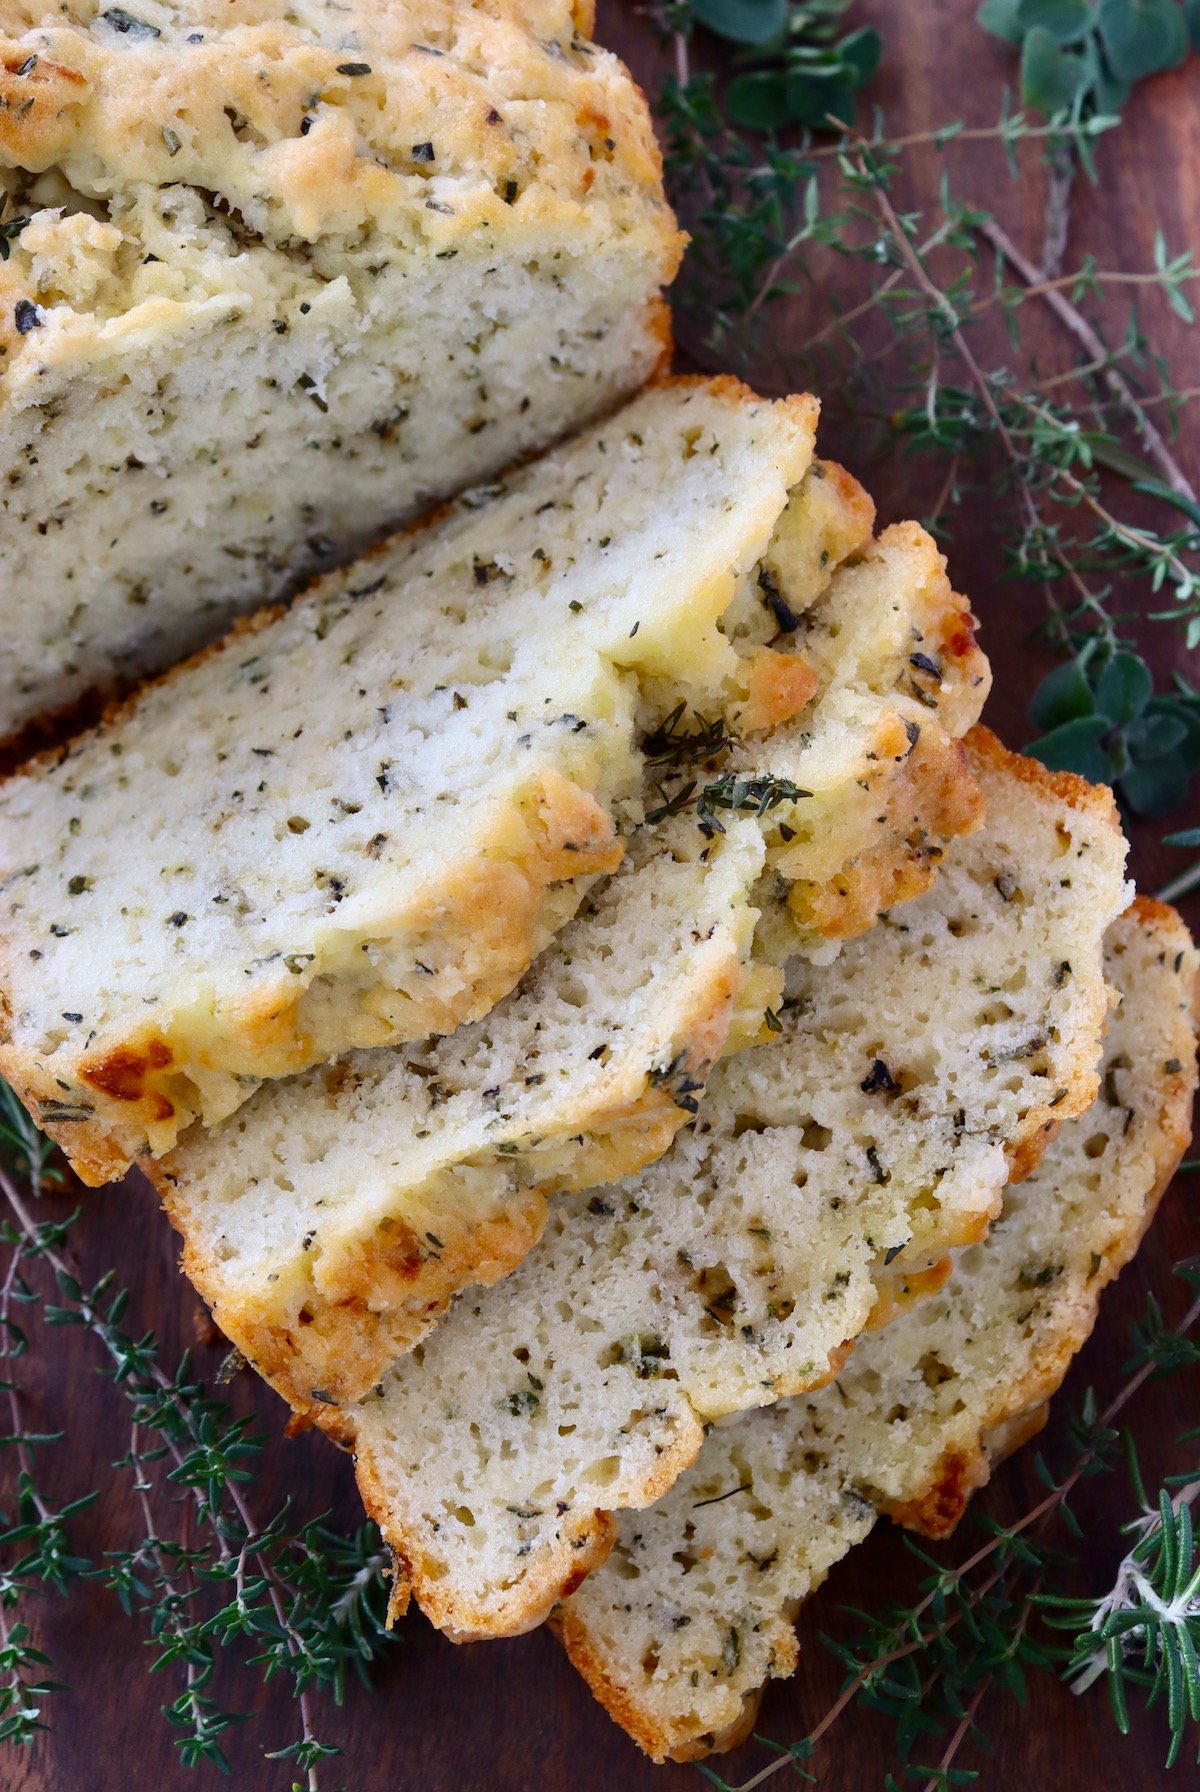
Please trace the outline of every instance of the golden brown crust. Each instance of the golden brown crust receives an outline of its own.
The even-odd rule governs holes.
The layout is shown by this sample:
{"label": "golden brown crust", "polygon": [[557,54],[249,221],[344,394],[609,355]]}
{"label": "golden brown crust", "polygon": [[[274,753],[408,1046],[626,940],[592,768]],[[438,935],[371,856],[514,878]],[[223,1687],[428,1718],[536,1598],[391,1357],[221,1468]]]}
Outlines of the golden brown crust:
{"label": "golden brown crust", "polygon": [[[847,553],[869,541],[875,525],[876,507],[873,499],[858,479],[841,464],[835,461],[820,458],[813,463],[820,468],[822,478],[836,488],[838,511],[843,520],[841,538]],[[838,559],[846,557],[843,553],[838,555]]]}
{"label": "golden brown crust", "polygon": [[817,673],[800,654],[782,653],[763,646],[746,657],[747,697],[737,715],[737,726],[740,733],[746,734],[768,730],[801,714],[817,691],[819,681]]}
{"label": "golden brown crust", "polygon": [[1111,790],[1105,785],[1092,783],[1074,772],[1047,769],[1040,761],[1007,748],[995,733],[983,723],[976,723],[965,736],[964,743],[976,761],[1003,773],[1009,779],[1029,786],[1043,796],[1052,795],[1072,809],[1089,810],[1097,820],[1103,819],[1118,835],[1122,832],[1119,813]]}
{"label": "golden brown crust", "polygon": [[630,1693],[625,1686],[608,1672],[603,1654],[592,1644],[587,1626],[569,1606],[558,1606],[551,1614],[548,1621],[572,1664],[580,1674],[599,1703],[644,1753],[660,1764],[668,1758],[670,1742],[645,1705]]}

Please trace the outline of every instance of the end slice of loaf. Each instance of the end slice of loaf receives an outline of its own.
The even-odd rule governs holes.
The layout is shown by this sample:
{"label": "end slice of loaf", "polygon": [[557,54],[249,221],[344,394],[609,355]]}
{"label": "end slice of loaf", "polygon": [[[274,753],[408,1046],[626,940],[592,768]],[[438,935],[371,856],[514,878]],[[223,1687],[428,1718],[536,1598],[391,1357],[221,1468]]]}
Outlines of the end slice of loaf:
{"label": "end slice of loaf", "polygon": [[669,357],[669,324],[660,291],[674,276],[683,243],[665,199],[649,108],[620,62],[579,35],[582,10],[563,3],[469,5],[468,0],[319,0],[300,9],[277,0],[236,8],[195,0],[127,9],[22,2],[0,18],[0,199],[6,258],[0,265],[0,421],[0,740],[93,691],[111,692],[212,640],[230,621],[404,519],[604,413],[639,389]]}
{"label": "end slice of loaf", "polygon": [[509,991],[585,894],[587,875],[612,870],[622,854],[615,824],[640,791],[639,678],[684,679],[721,699],[738,685],[742,657],[717,626],[741,573],[754,565],[811,457],[815,401],[762,402],[731,380],[670,382],[525,471],[323,581],[285,613],[267,612],[133,698],[101,727],[0,785],[0,1069],[87,1180],[115,1175],[137,1154],[164,1152],[194,1116],[209,1124],[236,1109],[261,1079],[300,1070],[349,1049],[421,1038],[478,1017]]}
{"label": "end slice of loaf", "polygon": [[727,1047],[764,1034],[764,1012],[778,1004],[783,977],[750,959],[757,910],[749,905],[765,852],[756,822],[741,818],[710,843],[682,820],[638,832],[620,871],[591,894],[514,993],[474,1026],[403,1049],[363,1052],[295,1079],[268,1083],[222,1127],[195,1133],[150,1171],[184,1243],[184,1267],[232,1343],[294,1404],[358,1399],[432,1325],[458,1288],[497,1280],[525,1255],[545,1224],[547,1195],[621,1177],[660,1155],[692,1115],[711,1068]]}
{"label": "end slice of loaf", "polygon": [[609,1512],[659,1499],[697,1455],[708,1421],[816,1387],[833,1377],[863,1327],[942,1279],[944,1252],[984,1235],[1012,1168],[1029,1169],[1058,1121],[1091,1104],[1108,998],[1100,961],[1103,932],[1125,903],[1124,846],[1110,794],[1011,754],[980,729],[968,750],[989,802],[986,827],[954,850],[932,890],[850,945],[832,966],[792,965],[779,1039],[719,1065],[699,1115],[665,1157],[635,1178],[554,1204],[541,1242],[503,1284],[461,1298],[437,1329],[391,1371],[376,1394],[339,1413],[323,1407],[318,1421],[353,1448],[364,1501],[403,1562],[422,1608],[455,1636],[507,1634],[531,1626],[606,1553],[613,1533]]}
{"label": "end slice of loaf", "polygon": [[1108,932],[1107,970],[1123,997],[1106,1044],[1103,1091],[1088,1114],[1067,1122],[1032,1177],[1006,1191],[1004,1213],[984,1244],[966,1249],[941,1293],[858,1345],[834,1387],[716,1428],[694,1465],[655,1509],[623,1518],[613,1555],[558,1612],[554,1621],[571,1658],[615,1720],[654,1758],[688,1759],[738,1743],[750,1729],[764,1682],[795,1670],[794,1612],[848,1548],[866,1535],[881,1512],[934,1537],[949,1531],[996,1461],[1039,1427],[1047,1403],[1094,1324],[1101,1291],[1131,1257],[1187,1144],[1196,1074],[1191,1008],[1199,960],[1175,912],[1140,899]]}

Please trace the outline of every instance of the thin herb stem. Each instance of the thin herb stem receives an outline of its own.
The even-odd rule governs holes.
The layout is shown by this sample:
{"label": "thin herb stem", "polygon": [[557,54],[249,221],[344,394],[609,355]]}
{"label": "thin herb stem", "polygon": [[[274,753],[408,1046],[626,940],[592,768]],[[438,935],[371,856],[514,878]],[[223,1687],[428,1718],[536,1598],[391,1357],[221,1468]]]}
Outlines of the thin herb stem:
{"label": "thin herb stem", "polygon": [[1156,893],[1156,899],[1165,903],[1173,903],[1200,885],[1200,859],[1164,886]]}
{"label": "thin herb stem", "polygon": [[[1108,354],[1094,329],[1065,295],[1062,287],[1078,283],[1078,276],[1056,281],[1040,280],[1037,270],[992,216],[979,220],[976,228],[1027,283],[1027,296],[1043,297],[1056,315],[1092,357],[1095,368],[1133,417],[1137,433],[1147,455],[1155,462],[1170,488],[1196,502],[1196,494],[1165,441],[1124,377],[1108,363]],[[1154,278],[1113,272],[1103,277],[1108,284]]]}
{"label": "thin herb stem", "polygon": [[[256,1544],[250,1551],[258,1564],[276,1624],[297,1677],[296,1698],[302,1729],[302,1743],[309,1749],[316,1743],[305,1673],[313,1667],[288,1620],[276,1567],[267,1552]],[[0,1167],[0,1186],[29,1245],[37,1247],[38,1253],[62,1279],[70,1276],[68,1266],[53,1246],[39,1242],[38,1229],[21,1196],[5,1170]],[[86,1294],[81,1293],[78,1306],[85,1323],[118,1365],[121,1360],[108,1327]],[[150,1358],[145,1367],[160,1392],[166,1395],[179,1419],[191,1430],[191,1414],[158,1362]],[[230,1476],[223,1485],[247,1539],[260,1536],[242,1490]],[[211,1513],[214,1540],[224,1562],[231,1558],[218,1513]],[[319,1792],[315,1764],[307,1769],[308,1792]],[[168,1439],[177,1466],[183,1459],[177,1444]],[[202,1511],[206,1505],[203,1490],[197,1487],[194,1495]]]}

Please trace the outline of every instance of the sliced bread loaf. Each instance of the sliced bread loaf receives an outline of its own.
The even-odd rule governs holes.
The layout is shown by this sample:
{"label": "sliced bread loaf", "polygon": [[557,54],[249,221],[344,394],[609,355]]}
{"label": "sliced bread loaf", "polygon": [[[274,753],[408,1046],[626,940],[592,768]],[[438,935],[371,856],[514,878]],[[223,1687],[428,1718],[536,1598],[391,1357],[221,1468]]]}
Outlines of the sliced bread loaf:
{"label": "sliced bread loaf", "polygon": [[756,912],[748,902],[765,856],[761,831],[752,819],[735,820],[711,843],[682,819],[636,833],[621,870],[592,894],[511,996],[475,1025],[408,1049],[362,1052],[298,1078],[268,1083],[223,1128],[195,1133],[150,1172],[184,1241],[184,1267],[228,1337],[292,1403],[354,1400],[427,1330],[459,1287],[494,1281],[523,1258],[545,1224],[546,1195],[618,1178],[659,1156],[692,1114],[713,1064],[726,1048],[764,1034],[764,1012],[778,1005],[782,975],[749,962]]}
{"label": "sliced bread loaf", "polygon": [[[669,383],[494,490],[324,580],[287,612],[267,612],[134,698],[101,727],[0,785],[0,986],[4,1010],[0,1069],[89,1180],[117,1173],[138,1153],[165,1151],[195,1115],[210,1123],[237,1108],[260,1079],[302,1069],[351,1048],[420,1038],[477,1017],[507,992],[584,896],[587,875],[612,869],[622,854],[614,823],[640,792],[639,675],[683,678],[721,700],[747,663],[716,627],[741,571],[755,563],[811,455],[815,402],[762,403],[733,381]],[[136,815],[138,851],[126,845]]]}
{"label": "sliced bread loaf", "polygon": [[1186,930],[1174,912],[1141,900],[1109,930],[1106,964],[1123,998],[1106,1044],[1103,1092],[1087,1115],[1067,1123],[1031,1179],[1006,1191],[1004,1212],[985,1244],[965,1250],[945,1287],[932,1299],[858,1345],[834,1387],[717,1427],[694,1465],[655,1509],[622,1519],[613,1555],[558,1612],[555,1623],[572,1659],[611,1714],[653,1757],[684,1759],[733,1745],[748,1733],[764,1682],[793,1672],[797,1655],[792,1623],[797,1606],[882,1512],[935,1537],[949,1531],[995,1461],[1037,1429],[1073,1355],[1092,1329],[1101,1290],[1131,1257],[1187,1142],[1196,1076],[1191,1010],[1198,960]]}
{"label": "sliced bread loaf", "polygon": [[[841,470],[809,465],[815,407],[810,399],[769,406],[729,380],[661,385],[595,431],[319,585],[287,613],[261,617],[115,714],[104,727],[0,787],[0,979],[8,1018],[0,1065],[89,1179],[116,1172],[136,1154],[162,1154],[194,1116],[211,1125],[240,1106],[262,1077],[280,1076],[353,1049],[449,1031],[503,997],[583,896],[586,874],[611,868],[621,853],[613,828],[642,814],[643,735],[657,782],[699,752],[707,765],[650,806],[651,816],[688,809],[709,838],[740,810],[764,825],[769,871],[763,902],[785,918],[772,952],[821,951],[870,922],[879,904],[928,883],[946,841],[978,821],[979,794],[954,738],[982,705],[989,673],[931,541],[909,526],[870,543],[870,502]],[[133,866],[115,849],[134,790],[147,842]],[[939,676],[919,702],[910,689],[918,640],[937,650]],[[789,738],[784,777],[744,770],[782,729]],[[879,639],[866,654],[854,625],[865,583],[875,592]],[[183,825],[179,805],[190,774],[217,772]],[[779,901],[788,883],[803,883],[804,913]]]}
{"label": "sliced bread loaf", "polygon": [[212,639],[231,619],[435,500],[484,478],[633,394],[669,355],[669,326],[659,290],[673,277],[683,243],[665,200],[648,107],[618,60],[580,37],[589,9],[557,0],[314,0],[299,9],[280,0],[152,0],[127,8],[12,0],[0,20],[0,620],[0,740],[95,689],[108,692]]}
{"label": "sliced bread loaf", "polygon": [[[152,1175],[185,1242],[185,1266],[230,1337],[290,1400],[303,1404],[316,1390],[341,1404],[360,1395],[425,1330],[457,1287],[494,1279],[521,1259],[545,1221],[545,1195],[628,1173],[660,1154],[685,1116],[658,1081],[663,1065],[679,1054],[690,1084],[720,1051],[715,1037],[692,1050],[703,989],[748,951],[744,845],[735,864],[702,855],[738,824],[735,803],[695,825],[691,809],[663,822],[664,845],[634,835],[638,879],[611,890],[598,917],[572,930],[502,1015],[465,1037],[397,1056],[365,1054],[348,1068],[267,1084],[222,1129],[191,1133]],[[913,644],[961,626],[961,610],[928,538],[897,530],[872,545],[870,500],[841,469],[818,462],[795,490],[771,543],[770,595],[805,647],[789,661],[821,684],[795,726],[793,771],[813,771],[827,811],[823,827],[807,825],[808,848],[778,819],[781,808],[806,809],[806,799],[781,800],[756,819],[775,851],[843,889],[863,887],[855,866],[885,856],[896,882],[929,878],[946,835],[973,823],[980,803],[978,787],[936,722],[921,732],[952,765],[948,778],[933,776],[895,707]],[[585,952],[603,957],[585,1048],[560,1028],[537,1054],[556,1068],[534,1093],[514,1094],[531,1031],[546,1028],[545,989]],[[784,657],[761,643],[780,629],[756,574],[743,582],[725,619],[746,676],[742,709],[763,699],[765,666]],[[653,780],[682,776],[678,758],[695,736],[731,742],[730,730],[686,720],[679,704],[657,731]],[[889,637],[878,615],[871,667],[850,646],[864,610],[863,584],[878,583],[887,568]],[[955,726],[973,702],[980,661],[968,634],[944,696]],[[609,1135],[633,1092],[657,1111],[652,1125],[623,1123],[599,1158],[596,1134]],[[787,950],[800,933],[788,908],[766,930],[771,956]],[[502,1037],[504,1063],[474,1078],[465,1068]],[[622,1009],[629,1014],[617,1058],[597,1052],[596,1038],[619,1026]],[[690,974],[675,958],[691,934],[710,940]],[[873,758],[872,745],[887,726],[900,734],[900,757]],[[773,1006],[778,986],[760,971],[750,1007]],[[777,908],[779,875],[761,878],[762,900]],[[458,1093],[432,1117],[427,1088]],[[832,649],[841,632],[848,638],[846,669]],[[888,808],[909,803],[901,824],[889,821]],[[759,809],[758,782],[751,778],[747,807]],[[709,754],[709,775],[720,778],[720,755]],[[674,694],[654,679],[660,702]]]}
{"label": "sliced bread loaf", "polygon": [[631,1180],[555,1203],[540,1243],[503,1284],[462,1298],[437,1328],[356,1407],[318,1409],[318,1421],[356,1451],[358,1483],[428,1615],[457,1636],[513,1633],[532,1624],[608,1550],[615,1508],[644,1506],[662,1495],[695,1457],[709,1420],[818,1386],[833,1376],[862,1328],[943,1277],[942,1253],[984,1235],[1012,1166],[1029,1168],[1058,1120],[1091,1103],[1108,996],[1101,969],[1101,936],[1125,901],[1122,840],[1110,794],[1007,753],[982,730],[969,749],[989,802],[987,826],[950,856],[934,889],[849,946],[833,966],[793,965],[778,1040],[719,1065],[697,1119],[661,1161]]}

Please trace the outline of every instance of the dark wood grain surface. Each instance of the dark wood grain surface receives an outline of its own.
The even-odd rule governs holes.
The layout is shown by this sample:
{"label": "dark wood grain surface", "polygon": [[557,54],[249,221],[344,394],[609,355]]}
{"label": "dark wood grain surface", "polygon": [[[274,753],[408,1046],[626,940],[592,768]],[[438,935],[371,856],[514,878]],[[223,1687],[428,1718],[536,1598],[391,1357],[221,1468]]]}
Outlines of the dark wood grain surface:
{"label": "dark wood grain surface", "polygon": [[[652,1767],[596,1707],[548,1634],[455,1648],[414,1615],[405,1619],[372,1694],[353,1690],[341,1712],[317,1700],[319,1733],[345,1750],[322,1770],[322,1787],[367,1792],[698,1792],[704,1782],[694,1767]],[[52,1731],[28,1751],[0,1757],[1,1792],[173,1792],[223,1783],[213,1769],[184,1770],[159,1707],[176,1695],[168,1675],[151,1679],[149,1645],[106,1590],[97,1585],[41,1607],[38,1637],[71,1690],[51,1700]],[[1200,63],[1150,83],[1133,99],[1123,133],[1099,146],[1100,183],[1074,195],[1068,265],[1089,251],[1106,267],[1147,267],[1160,227],[1173,249],[1196,245],[1200,203]],[[993,1754],[967,1747],[960,1761],[981,1770],[982,1787],[1054,1792],[1200,1787],[1200,1770],[1187,1764],[1165,1776],[1162,1725],[1139,1718],[1128,1741],[1117,1739],[1101,1689],[1083,1701],[1040,1676],[1024,1709],[997,1693],[982,1713]],[[1012,60],[976,27],[972,0],[863,0],[857,14],[882,24],[887,48],[878,93],[893,126],[918,130],[951,116],[992,123]],[[127,1477],[110,1466],[128,1445],[127,1417],[86,1336],[70,1328],[40,1341],[27,1375],[33,1394],[32,1429],[69,1428],[71,1446],[46,1455],[62,1498],[96,1486],[110,1490],[78,1527],[78,1546],[95,1559],[135,1535]],[[199,1307],[178,1276],[173,1236],[141,1184],[88,1196],[85,1222],[75,1229],[85,1275],[116,1265],[133,1290],[130,1323],[163,1339],[166,1359],[204,1334]],[[908,1591],[914,1578],[893,1533],[885,1526],[840,1566],[803,1614],[799,1673],[767,1694],[758,1728],[781,1741],[802,1736],[836,1693],[840,1674],[816,1634],[838,1626],[841,1605],[870,1606]],[[986,519],[959,518],[951,551],[955,582],[972,595],[998,677],[988,720],[1014,744],[1029,738],[1024,705],[1045,664],[1028,639],[1041,599],[1004,581]],[[1199,1177],[1179,1181],[1137,1263],[1105,1299],[1100,1325],[1058,1402],[1061,1416],[1089,1385],[1112,1391],[1128,1346],[1128,1323],[1153,1287],[1171,1313],[1183,1308],[1170,1263],[1200,1249]],[[243,1375],[231,1396],[275,1434],[254,1499],[263,1517],[289,1491],[302,1515],[330,1509],[345,1523],[358,1522],[350,1466],[319,1438],[281,1439],[282,1407]],[[285,1689],[258,1695],[258,1722],[231,1733],[227,1744],[238,1792],[279,1792],[291,1783],[289,1767],[263,1758],[296,1734]],[[886,1726],[866,1713],[850,1713],[814,1765],[826,1792],[862,1792],[881,1786],[891,1762]],[[985,151],[961,150],[957,164],[964,192],[977,174],[981,197],[1034,256],[1039,251],[1041,186],[1036,169],[1009,187]],[[1147,1387],[1136,1406],[1138,1433],[1152,1442],[1200,1419],[1200,1376]],[[1128,1495],[1118,1482],[1090,1484],[1080,1502],[1098,1589],[1115,1562],[1116,1525],[1128,1514]],[[658,52],[636,9],[608,0],[598,30],[649,84]],[[1182,384],[1199,384],[1195,338],[1155,299],[1146,313]],[[1037,1496],[1029,1451],[1002,1470],[984,1500],[997,1517],[1014,1516]],[[920,511],[925,501],[905,489],[904,471],[861,468],[887,519]],[[1138,829],[1133,862],[1140,887],[1153,892],[1181,863]],[[251,1677],[229,1672],[218,1690],[229,1706],[244,1710],[255,1689]],[[769,1758],[750,1743],[723,1768],[735,1784]],[[1200,480],[1200,427],[1191,426],[1178,447],[1191,478]],[[222,1356],[220,1343],[198,1343],[197,1366],[211,1374]],[[1061,360],[1065,345],[1047,317],[1044,356]],[[1173,643],[1162,635],[1158,664],[1166,670]]]}

